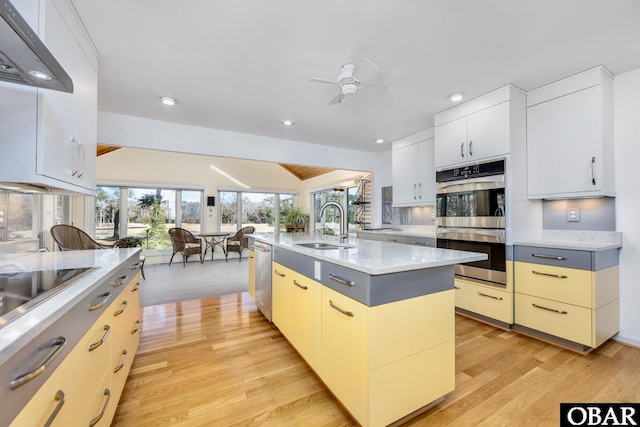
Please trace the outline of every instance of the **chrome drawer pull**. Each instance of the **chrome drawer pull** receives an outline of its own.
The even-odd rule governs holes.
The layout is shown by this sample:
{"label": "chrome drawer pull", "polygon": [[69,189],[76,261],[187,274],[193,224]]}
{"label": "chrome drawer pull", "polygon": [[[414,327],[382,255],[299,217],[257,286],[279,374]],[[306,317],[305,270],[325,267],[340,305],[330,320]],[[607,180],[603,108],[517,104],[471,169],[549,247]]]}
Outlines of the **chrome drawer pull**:
{"label": "chrome drawer pull", "polygon": [[331,307],[335,309],[341,313],[350,317],[354,317],[354,313],[351,311],[347,311],[337,306],[330,300],[329,303]]}
{"label": "chrome drawer pull", "polygon": [[542,309],[554,312],[561,314],[568,314],[568,312],[566,311],[554,309],[549,308],[532,303],[532,305],[533,307]]}
{"label": "chrome drawer pull", "polygon": [[503,300],[503,298],[501,297],[490,295],[479,292],[476,293],[479,295],[479,296],[491,298],[497,300]]}
{"label": "chrome drawer pull", "polygon": [[104,303],[107,301],[111,294],[110,292],[106,292],[100,296],[104,298],[103,299],[101,302],[89,306],[89,311],[94,311],[102,307],[103,307]]}
{"label": "chrome drawer pull", "polygon": [[110,333],[110,329],[111,329],[109,325],[104,325],[103,329],[105,332],[100,340],[94,343],[90,344],[89,349],[89,351],[93,351],[99,347],[103,344]]}
{"label": "chrome drawer pull", "polygon": [[278,272],[278,270],[276,269],[274,269],[274,273],[279,276],[282,277],[286,277],[285,274]]}
{"label": "chrome drawer pull", "polygon": [[303,285],[299,284],[294,278],[293,283],[293,284],[300,288],[304,290],[306,290],[309,288],[305,285]]}
{"label": "chrome drawer pull", "polygon": [[52,424],[63,405],[64,405],[66,396],[62,390],[58,390],[55,395],[54,400],[54,401],[58,402],[52,413],[47,420],[44,425],[44,427],[48,427]]}
{"label": "chrome drawer pull", "polygon": [[560,256],[556,256],[540,254],[532,254],[533,257],[545,259],[560,260],[564,261],[568,259],[565,257]]}
{"label": "chrome drawer pull", "polygon": [[128,302],[125,300],[123,303],[122,307],[114,312],[114,317],[123,314],[125,310],[126,310],[128,306]]}
{"label": "chrome drawer pull", "polygon": [[462,289],[458,286],[454,286],[454,289]]}
{"label": "chrome drawer pull", "polygon": [[120,277],[113,283],[113,287],[118,287],[124,284],[125,279],[126,281],[127,276],[125,275]]}
{"label": "chrome drawer pull", "polygon": [[116,373],[123,368],[126,362],[128,353],[127,350],[123,350],[122,353],[123,357],[121,363],[115,367],[113,372]]}
{"label": "chrome drawer pull", "polygon": [[342,284],[349,286],[353,286],[356,284],[352,281],[348,281],[350,280],[343,279],[332,274],[329,274],[330,279]]}
{"label": "chrome drawer pull", "polygon": [[567,279],[569,277],[565,275],[547,273],[543,272],[539,272],[534,270],[532,270],[532,273],[537,275],[541,275],[551,277],[563,279]]}
{"label": "chrome drawer pull", "polygon": [[10,389],[13,390],[29,382],[34,379],[45,371],[45,370],[51,363],[62,351],[66,344],[66,337],[59,336],[50,342],[50,347],[57,347],[45,360],[42,364],[35,369],[31,371],[17,377],[17,378],[10,382]]}
{"label": "chrome drawer pull", "polygon": [[138,332],[139,328],[138,329],[140,322],[141,321],[137,320],[136,319],[135,326],[131,331],[131,332],[129,333],[134,334],[137,332]]}
{"label": "chrome drawer pull", "polygon": [[94,418],[90,420],[89,426],[92,427],[98,423],[104,415],[105,411],[108,406],[110,400],[111,394],[110,390],[107,388],[105,388],[103,395],[107,397],[104,405],[100,413]]}
{"label": "chrome drawer pull", "polygon": [[136,270],[140,268],[141,262],[139,261],[130,266],[131,271],[132,270]]}

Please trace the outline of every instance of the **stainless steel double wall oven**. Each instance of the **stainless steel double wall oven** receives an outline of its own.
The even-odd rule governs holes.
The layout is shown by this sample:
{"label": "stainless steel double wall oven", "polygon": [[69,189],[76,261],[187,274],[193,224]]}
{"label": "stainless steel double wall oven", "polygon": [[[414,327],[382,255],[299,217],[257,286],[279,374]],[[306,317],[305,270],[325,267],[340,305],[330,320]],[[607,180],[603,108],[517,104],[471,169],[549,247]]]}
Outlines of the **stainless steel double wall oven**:
{"label": "stainless steel double wall oven", "polygon": [[487,253],[488,260],[456,265],[455,275],[467,277],[498,285],[507,286],[506,274],[505,217],[506,213],[505,196],[505,159],[498,160],[436,171],[436,207],[437,247],[442,248]]}

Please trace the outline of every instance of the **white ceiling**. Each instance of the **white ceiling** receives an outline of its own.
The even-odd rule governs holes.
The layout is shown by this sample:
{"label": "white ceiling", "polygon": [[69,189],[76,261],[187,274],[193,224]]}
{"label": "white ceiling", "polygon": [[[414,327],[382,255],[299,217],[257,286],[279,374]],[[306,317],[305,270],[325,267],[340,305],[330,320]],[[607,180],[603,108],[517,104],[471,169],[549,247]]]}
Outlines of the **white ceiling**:
{"label": "white ceiling", "polygon": [[[526,91],[601,64],[616,74],[640,67],[640,1],[636,0],[339,0],[250,0],[230,1],[208,0],[72,0],[100,54],[99,79],[99,110],[238,132],[371,151],[388,150],[388,144],[374,144],[376,136],[390,141],[432,126],[432,115],[453,106],[447,96],[455,92],[465,92],[465,101],[510,83]],[[354,62],[366,57],[381,68],[375,79],[389,87],[383,96],[371,102],[356,95],[337,105],[326,105],[337,92],[332,86],[308,82],[311,77],[334,79],[343,63]],[[179,104],[171,109],[157,101],[161,94],[178,98]],[[292,119],[296,125],[287,129],[280,124],[283,119]]]}

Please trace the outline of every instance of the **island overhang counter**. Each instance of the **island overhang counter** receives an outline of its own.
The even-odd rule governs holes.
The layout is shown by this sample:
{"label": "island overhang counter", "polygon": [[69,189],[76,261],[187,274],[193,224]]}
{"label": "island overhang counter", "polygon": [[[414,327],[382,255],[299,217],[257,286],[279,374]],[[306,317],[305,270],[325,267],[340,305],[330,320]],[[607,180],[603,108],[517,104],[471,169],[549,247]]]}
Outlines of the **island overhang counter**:
{"label": "island overhang counter", "polygon": [[[284,233],[270,235],[253,234],[248,239],[271,246],[271,262],[272,292],[269,296],[272,309],[272,321],[354,418],[363,426],[383,426],[421,413],[455,388],[454,264],[485,260],[487,255],[481,254],[350,238],[342,243],[335,237]],[[253,294],[258,305],[265,294],[257,290]],[[250,247],[249,268],[252,272],[253,252]]]}

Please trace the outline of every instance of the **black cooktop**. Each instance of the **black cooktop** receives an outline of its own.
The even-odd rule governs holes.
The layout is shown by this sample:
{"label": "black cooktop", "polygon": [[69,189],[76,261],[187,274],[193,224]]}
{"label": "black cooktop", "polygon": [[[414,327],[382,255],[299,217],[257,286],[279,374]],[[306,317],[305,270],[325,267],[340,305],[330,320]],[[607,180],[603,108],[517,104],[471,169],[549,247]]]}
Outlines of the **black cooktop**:
{"label": "black cooktop", "polygon": [[0,273],[0,328],[19,316],[31,309],[98,268],[81,268],[58,269]]}

